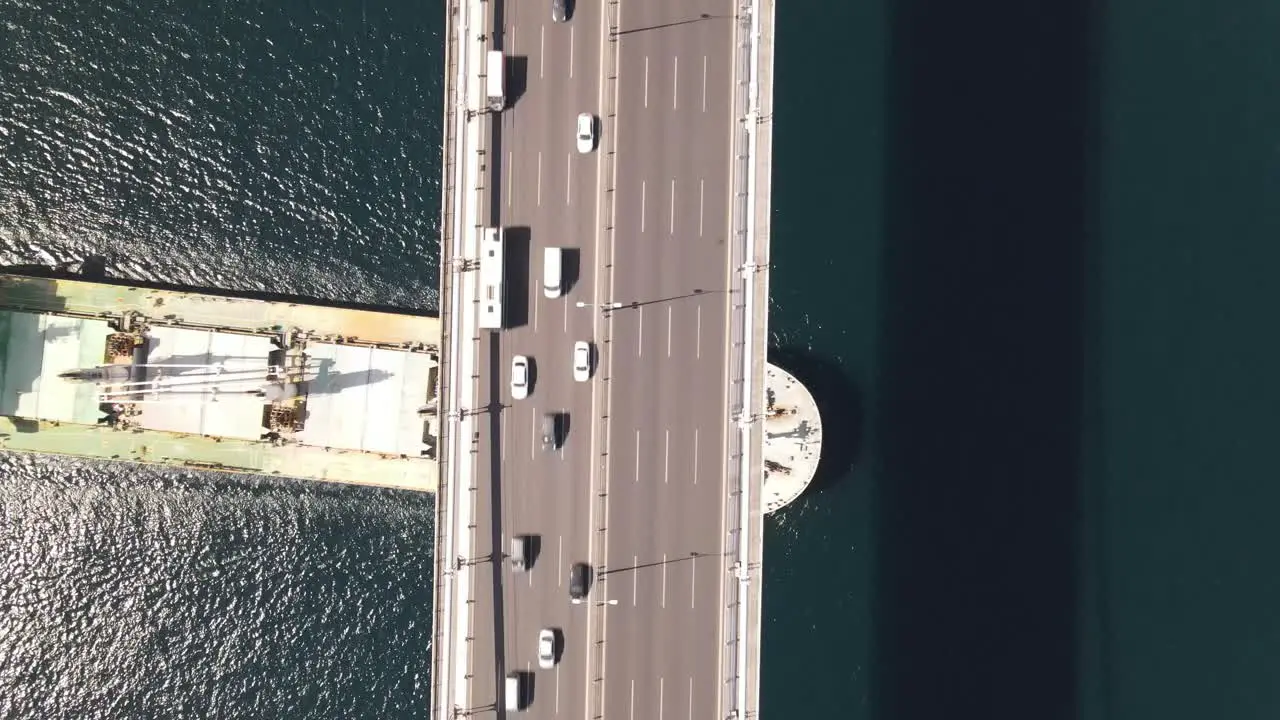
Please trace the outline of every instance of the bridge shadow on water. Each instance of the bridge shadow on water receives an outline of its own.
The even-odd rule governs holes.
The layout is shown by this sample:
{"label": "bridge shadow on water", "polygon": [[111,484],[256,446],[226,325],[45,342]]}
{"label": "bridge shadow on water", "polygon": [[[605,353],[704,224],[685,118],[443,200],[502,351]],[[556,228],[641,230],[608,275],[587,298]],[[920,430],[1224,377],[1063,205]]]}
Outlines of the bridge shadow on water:
{"label": "bridge shadow on water", "polygon": [[877,545],[873,692],[875,716],[885,720],[1075,718],[1077,713],[1077,553],[1085,296],[1084,269],[1093,227],[1092,141],[1097,88],[1092,72],[1095,18],[1087,0],[954,2],[905,0],[892,4],[888,80],[887,233],[883,268],[884,316],[877,411],[883,454],[875,507]]}

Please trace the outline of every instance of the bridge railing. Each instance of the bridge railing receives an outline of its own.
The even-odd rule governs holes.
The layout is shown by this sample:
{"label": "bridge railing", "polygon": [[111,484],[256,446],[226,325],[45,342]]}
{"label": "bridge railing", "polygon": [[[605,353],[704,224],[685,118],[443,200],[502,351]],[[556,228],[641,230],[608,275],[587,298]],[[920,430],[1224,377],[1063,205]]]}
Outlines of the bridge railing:
{"label": "bridge railing", "polygon": [[[722,705],[734,719],[754,716],[757,703],[753,663],[758,663],[758,621],[760,610],[760,530],[762,526],[758,494],[752,491],[762,483],[762,394],[767,338],[768,238],[757,238],[757,219],[762,219],[767,230],[767,198],[761,199],[757,175],[757,140],[761,110],[760,76],[761,4],[772,17],[771,0],[740,0],[735,15],[735,45],[733,103],[738,124],[734,127],[731,216],[732,240],[730,246],[732,267],[730,337],[731,349],[729,404],[732,425],[728,429],[730,462],[739,466],[730,469],[726,513],[725,555],[730,561],[731,578],[725,585],[724,635]],[[756,213],[763,206],[762,218]]]}
{"label": "bridge railing", "polygon": [[452,459],[448,449],[452,442],[449,417],[453,387],[450,364],[454,341],[450,323],[443,321],[451,317],[454,280],[452,251],[457,217],[454,205],[458,190],[456,183],[458,158],[455,151],[458,133],[456,108],[459,102],[457,82],[459,63],[456,31],[462,0],[449,0],[446,8],[445,41],[445,87],[443,129],[442,194],[438,304],[442,321],[439,363],[439,391],[437,397],[437,457],[439,480],[435,499],[434,530],[433,622],[431,656],[431,719],[444,720],[449,714],[445,705],[448,700],[447,686],[450,681],[449,665],[452,649],[448,640],[451,631],[452,583],[452,554],[449,538],[453,528],[451,475]]}
{"label": "bridge railing", "polygon": [[[605,6],[609,37],[605,44],[604,71],[606,75],[606,89],[603,94],[601,112],[601,136],[604,140],[601,174],[604,196],[601,200],[601,226],[596,230],[607,235],[614,234],[615,220],[616,165],[618,50],[620,23],[620,0],[609,0]],[[604,685],[607,600],[598,601],[590,620],[589,666],[593,678],[589,700],[589,717],[597,720],[604,716],[605,700]],[[608,598],[607,554],[608,492],[604,488],[591,500],[596,503],[594,513],[598,520],[594,529],[596,554],[592,560],[599,583],[597,597]],[[600,476],[605,477],[608,471],[609,441],[609,392],[600,393],[601,404],[594,431],[598,433],[599,454],[595,459]],[[612,257],[597,257],[598,299],[602,302],[612,302]],[[602,312],[598,317],[599,338],[604,347],[612,347],[612,323],[604,320]],[[605,384],[613,381],[607,372],[601,379]]]}

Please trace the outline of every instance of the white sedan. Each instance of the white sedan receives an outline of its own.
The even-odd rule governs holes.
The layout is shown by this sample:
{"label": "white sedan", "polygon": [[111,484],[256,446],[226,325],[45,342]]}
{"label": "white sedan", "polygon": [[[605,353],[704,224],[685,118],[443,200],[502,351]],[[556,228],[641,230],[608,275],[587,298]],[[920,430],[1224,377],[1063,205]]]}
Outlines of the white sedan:
{"label": "white sedan", "polygon": [[578,152],[584,154],[592,152],[595,146],[595,119],[593,115],[589,113],[582,113],[577,116],[576,131],[576,143]]}
{"label": "white sedan", "polygon": [[541,669],[548,669],[552,667],[556,664],[555,648],[555,632],[550,629],[544,629],[540,631],[538,638],[538,664]]}
{"label": "white sedan", "polygon": [[522,400],[528,396],[530,387],[530,363],[528,357],[521,355],[515,355],[512,360],[510,384],[511,397],[516,400]]}
{"label": "white sedan", "polygon": [[573,377],[576,382],[585,382],[590,379],[591,373],[591,347],[590,343],[583,341],[579,341],[574,344],[573,351]]}

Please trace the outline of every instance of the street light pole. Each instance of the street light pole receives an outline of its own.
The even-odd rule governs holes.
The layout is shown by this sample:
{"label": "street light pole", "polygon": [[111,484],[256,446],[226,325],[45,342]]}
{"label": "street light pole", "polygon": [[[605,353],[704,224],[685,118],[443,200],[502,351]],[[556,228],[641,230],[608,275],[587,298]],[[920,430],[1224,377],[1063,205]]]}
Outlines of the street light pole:
{"label": "street light pole", "polygon": [[599,304],[587,303],[583,301],[576,301],[575,306],[579,308],[596,307],[603,311],[611,309],[617,309],[622,307],[624,303],[618,302],[605,303]]}

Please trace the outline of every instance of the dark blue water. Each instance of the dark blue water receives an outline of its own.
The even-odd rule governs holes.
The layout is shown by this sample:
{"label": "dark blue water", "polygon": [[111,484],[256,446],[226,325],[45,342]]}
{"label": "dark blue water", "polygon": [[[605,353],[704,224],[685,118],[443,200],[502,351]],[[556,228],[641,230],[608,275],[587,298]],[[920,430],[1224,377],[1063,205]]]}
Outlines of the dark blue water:
{"label": "dark blue water", "polygon": [[0,5],[3,121],[0,125],[0,260],[50,263],[102,254],[111,275],[415,307],[434,306],[438,232],[443,13],[402,1],[379,8],[351,2],[276,3],[115,0],[88,3],[5,0]]}
{"label": "dark blue water", "polygon": [[[1280,262],[1280,66],[1273,60],[1280,10],[1266,2],[986,2],[800,0],[783,3],[778,24],[772,356],[803,378],[822,400],[828,445],[815,490],[768,522],[762,715],[927,720],[938,718],[1274,718],[1280,715],[1280,588],[1272,557],[1280,545],[1278,459],[1280,337],[1272,330]],[[55,263],[101,256],[114,276],[430,309],[435,308],[443,11],[433,3],[127,1],[43,3],[0,0],[0,263]],[[0,718],[427,717],[432,533],[430,497],[7,455],[0,465]]]}
{"label": "dark blue water", "polygon": [[0,687],[0,718],[345,717],[425,717],[431,632],[432,504],[430,497],[264,480],[215,478],[114,465],[9,457],[0,462],[1,555],[5,571],[0,590]]}
{"label": "dark blue water", "polygon": [[1280,14],[1274,2],[1107,2],[785,2],[779,20],[772,331],[783,356],[826,398],[827,439],[844,438],[820,489],[770,523],[763,708],[767,715],[929,720],[940,718],[1274,718],[1280,716],[1280,584],[1272,567],[1280,542],[1277,431],[1280,427],[1280,336],[1271,330],[1279,302],[1280,70],[1275,53]]}
{"label": "dark blue water", "polygon": [[[112,276],[433,310],[436,296],[443,12],[406,2],[377,7],[338,1],[307,3],[0,0],[0,263],[58,263],[100,256]],[[56,459],[6,456],[0,467],[0,718],[425,718],[429,715],[433,499],[413,494],[195,474]]]}

